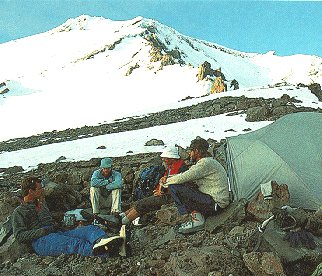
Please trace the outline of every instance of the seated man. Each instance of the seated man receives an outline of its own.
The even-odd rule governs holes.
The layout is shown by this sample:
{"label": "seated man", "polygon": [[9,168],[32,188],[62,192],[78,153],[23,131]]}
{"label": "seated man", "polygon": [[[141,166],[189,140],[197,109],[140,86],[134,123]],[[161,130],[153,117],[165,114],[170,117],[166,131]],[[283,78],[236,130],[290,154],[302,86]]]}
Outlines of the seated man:
{"label": "seated man", "polygon": [[112,169],[112,158],[105,158],[101,160],[99,169],[94,171],[91,178],[90,198],[93,212],[94,218],[100,213],[100,209],[108,207],[111,208],[111,213],[121,213],[121,191],[123,182],[122,178],[121,173]]}
{"label": "seated man", "polygon": [[23,195],[23,203],[15,209],[12,216],[13,235],[18,242],[31,244],[33,248],[38,255],[49,256],[57,256],[61,254],[79,254],[84,256],[88,256],[100,254],[105,254],[117,250],[123,244],[123,238],[119,236],[108,237],[104,231],[97,226],[92,225],[80,227],[70,230],[57,232],[53,219],[44,200],[44,190],[41,184],[41,180],[35,177],[29,177],[24,179],[21,186]]}
{"label": "seated man", "polygon": [[[191,148],[190,157],[191,161],[195,161],[197,163],[191,166],[190,169],[182,173],[170,177],[162,183],[163,187],[169,187],[171,195],[176,204],[178,210],[181,215],[191,213],[191,220],[181,225],[178,231],[183,234],[197,231],[203,229],[205,221],[205,216],[211,216],[218,212],[229,204],[229,193],[228,182],[226,172],[222,165],[217,161],[211,157],[209,157],[208,149],[209,145],[207,141],[203,139],[196,139],[191,142],[190,150]],[[197,187],[191,187],[191,182],[195,183]]]}
{"label": "seated man", "polygon": [[[169,189],[163,189],[159,183],[156,188],[153,195],[142,199],[135,202],[133,207],[121,214],[122,220],[122,224],[127,224],[132,221],[141,216],[151,211],[155,211],[161,208],[162,205],[167,204],[173,202],[168,190]],[[167,147],[161,155],[163,161],[166,168],[165,175],[161,179],[165,182],[168,176],[180,173],[186,171],[188,168],[184,161],[179,157],[178,151],[176,147]]]}

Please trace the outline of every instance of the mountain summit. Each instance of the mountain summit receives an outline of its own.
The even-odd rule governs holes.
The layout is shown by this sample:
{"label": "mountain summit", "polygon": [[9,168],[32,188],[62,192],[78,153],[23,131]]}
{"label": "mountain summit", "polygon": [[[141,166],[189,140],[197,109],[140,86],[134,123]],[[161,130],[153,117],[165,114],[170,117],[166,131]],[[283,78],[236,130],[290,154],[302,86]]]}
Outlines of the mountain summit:
{"label": "mountain summit", "polygon": [[[68,20],[63,24],[47,32],[16,40],[0,45],[0,59],[4,65],[0,69],[0,83],[5,83],[7,90],[0,98],[0,117],[5,119],[1,129],[10,129],[18,125],[13,133],[0,137],[0,140],[43,132],[51,130],[97,124],[130,115],[139,115],[146,111],[150,111],[159,106],[173,103],[189,96],[198,97],[209,93],[211,82],[207,80],[197,81],[198,66],[205,61],[209,62],[213,69],[220,68],[228,80],[237,79],[241,89],[265,86],[281,82],[294,84],[301,83],[308,84],[314,82],[322,83],[322,57],[299,55],[280,57],[271,52],[264,54],[246,53],[230,49],[217,44],[188,37],[154,20],[139,17],[126,21],[114,21],[100,17],[82,16]],[[28,122],[21,125],[21,121]]]}

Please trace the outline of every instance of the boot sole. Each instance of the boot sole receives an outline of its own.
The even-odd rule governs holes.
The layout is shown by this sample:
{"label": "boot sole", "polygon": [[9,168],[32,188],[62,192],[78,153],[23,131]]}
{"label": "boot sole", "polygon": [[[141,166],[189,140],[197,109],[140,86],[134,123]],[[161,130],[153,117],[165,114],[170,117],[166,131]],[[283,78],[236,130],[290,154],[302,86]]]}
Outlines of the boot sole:
{"label": "boot sole", "polygon": [[185,234],[193,233],[199,231],[204,230],[204,225],[199,225],[201,226],[192,227],[194,228],[184,229],[178,229],[178,233]]}
{"label": "boot sole", "polygon": [[124,238],[122,237],[117,236],[115,237],[110,237],[112,238],[105,239],[100,242],[93,247],[93,255],[99,255],[103,254],[108,253],[112,255],[117,254],[124,242]]}

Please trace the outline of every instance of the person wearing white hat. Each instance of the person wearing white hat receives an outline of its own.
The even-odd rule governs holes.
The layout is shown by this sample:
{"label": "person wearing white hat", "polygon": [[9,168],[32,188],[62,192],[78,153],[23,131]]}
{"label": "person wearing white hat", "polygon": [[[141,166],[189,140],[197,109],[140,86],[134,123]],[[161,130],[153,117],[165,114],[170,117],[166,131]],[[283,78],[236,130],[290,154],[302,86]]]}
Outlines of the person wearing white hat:
{"label": "person wearing white hat", "polygon": [[165,149],[160,156],[161,158],[172,159],[180,159],[180,156],[176,147],[166,147]]}
{"label": "person wearing white hat", "polygon": [[[172,199],[167,189],[163,189],[159,183],[154,191],[153,195],[139,200],[134,203],[133,207],[128,210],[124,213],[120,214],[122,218],[122,224],[127,224],[131,222],[137,218],[149,212],[159,210],[162,205],[171,203]],[[160,156],[162,159],[166,168],[166,172],[161,179],[165,182],[168,176],[180,173],[186,171],[188,168],[183,159],[181,159],[176,147],[167,147]]]}
{"label": "person wearing white hat", "polygon": [[180,214],[183,215],[190,213],[190,220],[180,225],[178,232],[183,234],[192,233],[204,229],[205,222],[205,218],[216,214],[229,205],[229,194],[227,174],[224,168],[220,163],[210,156],[208,152],[209,144],[205,139],[198,138],[191,141],[190,150],[190,158],[195,164],[190,167],[188,171],[170,177],[165,181],[161,181],[161,184],[164,188],[168,188]]}

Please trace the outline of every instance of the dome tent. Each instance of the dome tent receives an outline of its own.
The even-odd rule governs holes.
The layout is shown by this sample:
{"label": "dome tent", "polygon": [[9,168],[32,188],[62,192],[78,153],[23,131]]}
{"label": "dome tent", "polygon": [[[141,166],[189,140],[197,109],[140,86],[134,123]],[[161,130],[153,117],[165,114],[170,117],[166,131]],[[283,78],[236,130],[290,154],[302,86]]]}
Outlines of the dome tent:
{"label": "dome tent", "polygon": [[260,190],[260,184],[266,183],[273,180],[280,184],[287,184],[290,192],[290,206],[299,207],[315,210],[319,208],[322,204],[322,114],[313,112],[300,112],[286,115],[267,126],[255,131],[233,137],[227,138],[227,148],[226,148],[228,172],[231,188],[234,194],[235,199],[245,198],[249,200]]}

